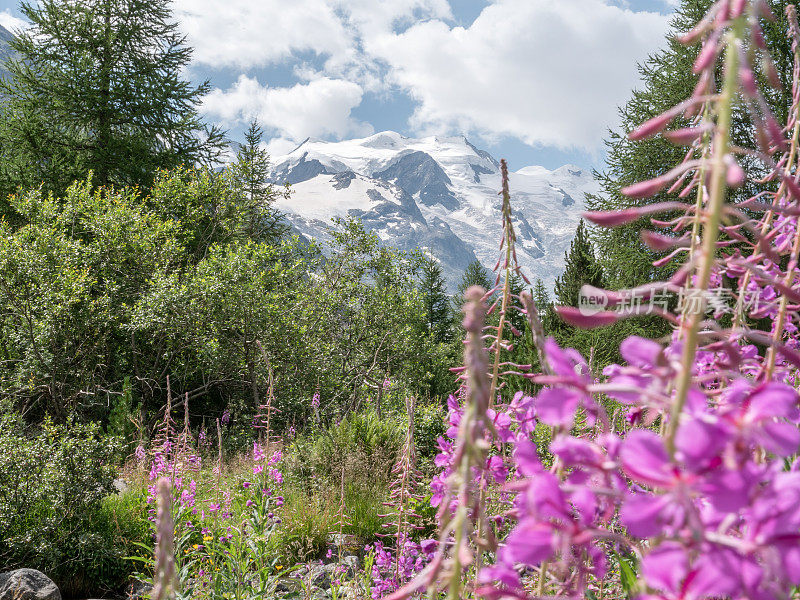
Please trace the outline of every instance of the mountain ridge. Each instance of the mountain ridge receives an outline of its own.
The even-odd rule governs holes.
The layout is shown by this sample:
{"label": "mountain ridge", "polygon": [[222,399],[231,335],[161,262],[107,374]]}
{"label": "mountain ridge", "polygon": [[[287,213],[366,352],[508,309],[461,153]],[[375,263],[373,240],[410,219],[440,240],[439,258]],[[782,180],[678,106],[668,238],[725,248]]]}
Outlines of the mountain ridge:
{"label": "mountain ridge", "polygon": [[[463,136],[410,138],[393,131],[384,131],[364,138],[333,142],[308,138],[287,154],[273,157],[271,180],[277,184],[290,183],[294,191],[290,198],[280,200],[276,206],[303,235],[320,240],[324,244],[328,238],[327,229],[333,217],[361,217],[366,229],[376,232],[383,242],[405,250],[418,246],[440,261],[450,289],[454,290],[467,265],[477,257],[490,270],[497,261],[502,230],[500,162],[488,152],[480,149]],[[597,189],[591,174],[576,166],[567,164],[552,171],[540,166],[525,167],[510,174],[514,225],[517,235],[517,253],[521,266],[529,278],[540,277],[550,288],[563,268],[563,255],[568,248],[585,204],[584,195]]]}

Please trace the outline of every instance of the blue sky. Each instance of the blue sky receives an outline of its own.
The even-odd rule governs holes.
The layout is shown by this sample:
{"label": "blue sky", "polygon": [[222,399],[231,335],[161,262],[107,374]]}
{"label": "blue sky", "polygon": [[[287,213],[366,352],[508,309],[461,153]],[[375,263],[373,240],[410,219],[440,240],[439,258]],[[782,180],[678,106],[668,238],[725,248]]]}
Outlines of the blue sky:
{"label": "blue sky", "polygon": [[[175,13],[195,49],[195,59],[187,75],[196,80],[209,79],[214,89],[202,107],[208,120],[224,126],[235,140],[252,117],[258,119],[269,133],[269,151],[280,155],[307,137],[337,140],[390,129],[409,136],[466,134],[474,143],[509,161],[513,170],[536,163],[552,169],[570,162],[586,168],[603,164],[602,139],[606,128],[615,124],[616,110],[637,83],[636,63],[663,44],[673,0],[174,0]],[[19,26],[18,1],[0,0],[0,24]]]}

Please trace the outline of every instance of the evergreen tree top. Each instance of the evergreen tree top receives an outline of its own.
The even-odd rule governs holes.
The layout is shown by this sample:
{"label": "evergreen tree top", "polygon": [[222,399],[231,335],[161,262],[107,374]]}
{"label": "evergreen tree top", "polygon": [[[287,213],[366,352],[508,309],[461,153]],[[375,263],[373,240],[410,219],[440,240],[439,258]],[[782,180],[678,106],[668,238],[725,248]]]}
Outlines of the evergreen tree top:
{"label": "evergreen tree top", "polygon": [[181,76],[193,53],[172,17],[169,0],[43,0],[35,3],[25,0],[20,10],[32,24],[10,43],[17,56],[7,64],[11,76],[0,82],[0,92],[6,101],[5,117],[0,134],[5,160],[13,164],[5,169],[7,178],[20,185],[44,181],[47,187],[59,192],[92,169],[99,185],[151,184],[156,170],[217,160],[223,147],[221,131],[206,128],[197,111],[202,98],[211,88],[207,81],[195,87]]}
{"label": "evergreen tree top", "polygon": [[594,251],[583,219],[580,219],[575,236],[568,251],[565,252],[565,269],[563,274],[555,280],[555,294],[558,304],[565,306],[578,306],[580,290],[583,285],[589,285],[602,288],[606,284],[602,269],[595,257]]}

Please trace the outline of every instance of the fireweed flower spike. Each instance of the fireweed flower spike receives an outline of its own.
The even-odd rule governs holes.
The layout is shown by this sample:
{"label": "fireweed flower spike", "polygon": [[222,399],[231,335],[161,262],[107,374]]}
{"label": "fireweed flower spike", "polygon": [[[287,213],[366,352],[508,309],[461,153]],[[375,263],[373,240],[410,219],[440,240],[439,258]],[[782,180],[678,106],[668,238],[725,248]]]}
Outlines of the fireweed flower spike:
{"label": "fireweed flower spike", "polygon": [[[523,432],[521,418],[512,421],[506,449],[514,459],[506,489],[513,494],[513,505],[505,516],[509,532],[495,552],[495,564],[480,571],[478,594],[490,598],[528,598],[538,571],[537,597],[601,597],[606,584],[621,585],[607,563],[625,553],[640,569],[633,595],[646,599],[789,598],[800,577],[800,462],[791,460],[800,446],[800,406],[795,388],[800,360],[798,336],[800,227],[798,223],[800,190],[796,180],[800,55],[794,70],[794,104],[784,133],[774,123],[752,82],[774,78],[772,62],[765,57],[758,19],[769,17],[762,0],[719,0],[685,41],[705,41],[696,65],[707,97],[689,108],[703,108],[702,122],[714,124],[693,148],[699,156],[688,189],[697,188],[697,204],[676,204],[668,210],[686,213],[666,224],[689,251],[687,263],[664,288],[694,290],[701,296],[671,317],[677,328],[668,344],[632,337],[619,348],[625,364],[608,366],[601,381],[586,373],[584,359],[551,343],[544,350],[550,370],[532,379],[546,387],[534,398],[514,401],[555,427],[549,450],[554,459],[551,469],[539,462],[540,451]],[[743,184],[747,176],[737,160],[747,154],[761,160],[778,188],[759,218],[730,211],[725,203],[729,190]],[[755,98],[754,126],[760,133],[762,149],[746,152],[729,144],[733,98]],[[706,303],[732,279],[743,291],[734,329],[707,318]],[[637,209],[591,216],[600,226],[615,226],[658,211]],[[601,394],[623,405],[624,423],[607,421],[594,395]],[[683,105],[642,127],[634,137],[656,134],[687,107]],[[769,322],[769,332],[749,330],[749,318]],[[719,60],[723,60],[721,90],[711,95]],[[461,428],[466,417],[455,402],[450,408]],[[792,8],[788,12],[796,52],[797,23]],[[735,215],[747,236],[722,220]],[[666,426],[663,436],[650,429],[659,421]],[[626,293],[610,292],[612,307]],[[759,63],[763,78],[750,76]],[[454,456],[453,448],[443,444],[443,454]],[[765,355],[750,340],[768,349]]]}
{"label": "fireweed flower spike", "polygon": [[[478,538],[477,532],[489,533],[482,495],[473,482],[481,480],[487,460],[489,445],[486,441],[486,431],[494,426],[488,417],[490,401],[489,362],[482,336],[487,308],[483,300],[486,290],[474,286],[465,291],[465,298],[463,326],[467,334],[465,353],[467,403],[463,412],[456,420],[458,431],[448,462],[450,466],[439,508],[440,528],[439,550],[429,565],[411,582],[389,596],[390,600],[397,600],[408,597],[425,587],[432,591],[445,589],[450,600],[461,598],[464,572],[474,561],[473,543],[485,548],[491,546],[490,540]],[[459,403],[453,398],[450,404],[452,411],[460,411]]]}
{"label": "fireweed flower spike", "polygon": [[[380,543],[375,544],[376,561],[373,570],[373,597],[377,598],[393,591],[409,581],[425,567],[435,553],[437,545],[436,540],[428,540],[418,543],[412,540],[411,533],[423,528],[416,524],[421,517],[412,511],[412,501],[420,501],[419,491],[422,481],[422,475],[415,465],[414,423],[415,401],[413,397],[405,399],[409,423],[405,441],[399,458],[392,470],[394,481],[390,484],[390,501],[383,504],[389,508],[389,514],[379,516],[388,520],[382,526],[393,531],[394,543],[394,556]],[[389,537],[389,533],[380,537]]]}
{"label": "fireweed flower spike", "polygon": [[168,600],[175,597],[176,581],[176,575],[174,551],[174,526],[171,512],[172,496],[170,482],[165,478],[161,478],[157,484],[157,499],[158,511],[156,519],[156,541],[155,552],[154,585],[152,596],[155,600]]}

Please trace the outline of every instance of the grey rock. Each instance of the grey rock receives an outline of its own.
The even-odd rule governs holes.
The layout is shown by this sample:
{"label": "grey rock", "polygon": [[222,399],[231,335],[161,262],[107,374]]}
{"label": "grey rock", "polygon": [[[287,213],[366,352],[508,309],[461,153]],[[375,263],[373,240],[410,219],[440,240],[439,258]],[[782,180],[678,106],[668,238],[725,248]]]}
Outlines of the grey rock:
{"label": "grey rock", "polygon": [[312,586],[325,590],[329,589],[331,582],[330,575],[327,569],[326,570],[327,565],[318,564],[314,565],[309,565],[308,574],[308,580]]}
{"label": "grey rock", "polygon": [[467,146],[473,150],[475,154],[492,164],[497,171],[500,167],[500,163],[488,152],[484,150],[478,148],[474,145],[465,137],[464,140]]}
{"label": "grey rock", "polygon": [[480,175],[485,174],[492,174],[496,172],[480,165],[470,164],[470,166],[474,174],[473,181],[476,183],[480,183]]}
{"label": "grey rock", "polygon": [[427,206],[438,204],[449,210],[456,210],[459,205],[458,200],[451,189],[452,182],[438,163],[427,153],[420,151],[412,151],[407,153],[402,153],[396,158],[383,170],[374,174],[376,178],[394,182],[411,196],[418,194],[420,202]]}
{"label": "grey rock", "polygon": [[347,568],[349,572],[354,573],[360,566],[361,562],[358,556],[353,555],[343,556],[341,563]]}
{"label": "grey rock", "polygon": [[307,153],[305,153],[297,164],[290,168],[286,166],[285,171],[277,173],[274,178],[276,182],[281,184],[285,183],[294,184],[300,183],[311,179],[321,174],[333,174],[335,173],[316,159],[307,160]]}
{"label": "grey rock", "polygon": [[130,586],[128,591],[127,598],[130,600],[137,600],[145,597],[153,590],[153,586],[147,583],[139,581],[134,581]]}
{"label": "grey rock", "polygon": [[42,572],[32,569],[20,569],[0,574],[0,600],[61,600],[61,594],[55,583]]}
{"label": "grey rock", "polygon": [[349,170],[336,174],[333,178],[334,183],[332,187],[336,190],[340,190],[348,188],[353,180],[356,178],[356,174],[352,171]]}

